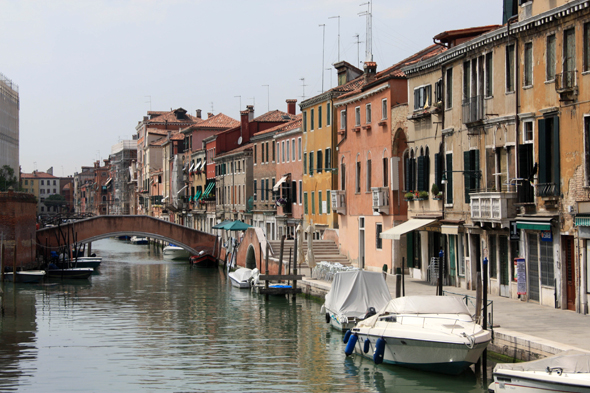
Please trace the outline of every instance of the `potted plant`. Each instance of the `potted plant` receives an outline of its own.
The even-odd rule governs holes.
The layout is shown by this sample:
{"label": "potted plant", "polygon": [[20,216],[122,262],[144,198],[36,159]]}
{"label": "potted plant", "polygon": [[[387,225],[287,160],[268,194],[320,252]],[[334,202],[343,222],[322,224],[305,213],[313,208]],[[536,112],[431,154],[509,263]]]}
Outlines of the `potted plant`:
{"label": "potted plant", "polygon": [[418,199],[421,200],[429,199],[428,198],[428,191],[419,191],[418,195]]}
{"label": "potted plant", "polygon": [[283,207],[287,205],[287,200],[283,198],[279,198],[278,200],[277,198],[276,205],[279,206]]}
{"label": "potted plant", "polygon": [[436,183],[434,183],[431,188],[431,192],[434,200],[441,200],[442,198],[442,191],[440,191]]}
{"label": "potted plant", "polygon": [[404,196],[405,200],[408,201],[412,201],[414,198],[414,193],[410,191],[411,192],[407,192]]}

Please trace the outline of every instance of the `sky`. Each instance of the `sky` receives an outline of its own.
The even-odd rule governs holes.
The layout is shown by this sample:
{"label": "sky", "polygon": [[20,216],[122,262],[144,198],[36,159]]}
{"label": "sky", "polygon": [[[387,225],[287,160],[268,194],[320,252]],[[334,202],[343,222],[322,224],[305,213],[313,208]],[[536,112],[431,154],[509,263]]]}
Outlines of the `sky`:
{"label": "sky", "polygon": [[[230,0],[0,0],[0,72],[20,87],[20,164],[23,172],[44,171],[53,166],[55,176],[69,176],[98,160],[107,159],[114,144],[132,138],[137,124],[149,110],[168,110],[182,107],[192,114],[200,108],[205,119],[208,112],[223,113],[236,119],[247,105],[254,105],[256,116],[275,109],[287,111],[286,99],[310,98],[336,85],[336,73],[332,65],[342,59],[360,67],[365,59],[367,22],[365,0],[300,0],[296,1]],[[502,23],[502,0],[373,0],[372,5],[372,55],[380,71],[432,44],[432,37],[443,31]]]}

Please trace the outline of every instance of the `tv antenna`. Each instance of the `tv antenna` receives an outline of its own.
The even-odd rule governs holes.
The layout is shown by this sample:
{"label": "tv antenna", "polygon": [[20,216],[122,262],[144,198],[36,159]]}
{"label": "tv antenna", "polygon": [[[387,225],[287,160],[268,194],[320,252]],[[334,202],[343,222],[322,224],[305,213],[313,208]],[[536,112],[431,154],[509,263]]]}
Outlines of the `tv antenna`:
{"label": "tv antenna", "polygon": [[360,68],[360,43],[363,43],[363,41],[360,41],[360,35],[357,33],[354,37],[358,40],[354,43],[357,44],[357,64]]}
{"label": "tv antenna", "polygon": [[324,71],[323,73],[324,66],[324,62],[325,44],[325,24],[321,24],[318,26],[323,28],[323,39],[322,58],[322,94],[324,91]]}
{"label": "tv antenna", "polygon": [[357,15],[361,16],[366,16],[366,45],[365,62],[373,61],[372,46],[372,4],[370,0],[368,2],[360,4],[360,6],[367,5],[367,11],[362,12]]}
{"label": "tv antenna", "polygon": [[149,103],[149,108],[150,112],[152,110],[151,99],[151,95],[147,95],[143,97],[148,98],[148,99],[149,100],[144,103]]}
{"label": "tv antenna", "polygon": [[270,109],[269,102],[269,86],[267,83],[266,85],[262,85],[263,87],[267,87],[267,112],[271,111],[270,110],[269,107]]}
{"label": "tv antenna", "polygon": [[333,19],[337,18],[338,20],[338,63],[340,60],[340,16],[334,16],[332,17],[327,18],[329,19]]}
{"label": "tv antenna", "polygon": [[303,93],[302,98],[304,101],[305,97],[305,86],[308,86],[306,85],[305,84],[305,79],[304,77],[299,79],[302,81],[302,89]]}
{"label": "tv antenna", "polygon": [[241,103],[241,95],[236,95],[238,96],[234,96],[234,98],[239,98],[239,111],[243,110],[240,108],[242,108]]}

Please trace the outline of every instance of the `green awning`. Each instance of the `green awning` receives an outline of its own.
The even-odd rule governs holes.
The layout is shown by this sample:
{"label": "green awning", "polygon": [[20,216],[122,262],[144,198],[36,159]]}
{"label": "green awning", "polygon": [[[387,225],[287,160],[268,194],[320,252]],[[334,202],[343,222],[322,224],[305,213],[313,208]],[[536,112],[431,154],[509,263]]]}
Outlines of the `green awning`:
{"label": "green awning", "polygon": [[207,198],[209,194],[213,188],[215,184],[216,183],[210,183],[207,187],[201,198],[203,199]]}
{"label": "green awning", "polygon": [[590,226],[590,217],[576,217],[575,220],[575,225],[578,226]]}
{"label": "green awning", "polygon": [[522,220],[524,221],[517,221],[517,229],[534,230],[546,231],[551,229],[550,221],[526,221]]}

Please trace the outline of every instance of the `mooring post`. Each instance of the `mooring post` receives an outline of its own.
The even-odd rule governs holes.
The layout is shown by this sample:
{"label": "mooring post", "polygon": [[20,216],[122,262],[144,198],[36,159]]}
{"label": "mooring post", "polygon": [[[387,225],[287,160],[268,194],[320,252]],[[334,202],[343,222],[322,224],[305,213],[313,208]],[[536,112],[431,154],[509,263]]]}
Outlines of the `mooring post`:
{"label": "mooring post", "polygon": [[[295,237],[294,246],[294,254],[293,261],[294,259],[293,268],[293,273],[296,277],[297,273],[297,256],[298,236]],[[293,280],[293,284],[292,286],[294,290],[293,293],[293,300],[297,299],[296,298],[297,280],[295,279]]]}
{"label": "mooring post", "polygon": [[281,239],[280,252],[279,258],[278,275],[280,276],[282,272],[283,258],[284,247],[285,235],[282,235]]}
{"label": "mooring post", "polygon": [[396,293],[396,298],[399,298],[401,295],[401,280],[402,282],[401,274],[401,270],[400,268],[396,268],[396,285],[395,289]]}
{"label": "mooring post", "polygon": [[402,257],[402,296],[405,296],[405,259],[406,258]]}
{"label": "mooring post", "polygon": [[88,255],[86,256],[91,256],[92,250],[92,244],[90,241],[88,244]]}
{"label": "mooring post", "polygon": [[[270,246],[268,242],[268,240],[266,244],[265,267],[265,274],[268,275],[269,275],[269,270],[268,266],[269,262],[269,252]],[[265,280],[265,289],[268,290],[269,286],[269,279]],[[269,296],[267,291],[265,297],[267,300]]]}

